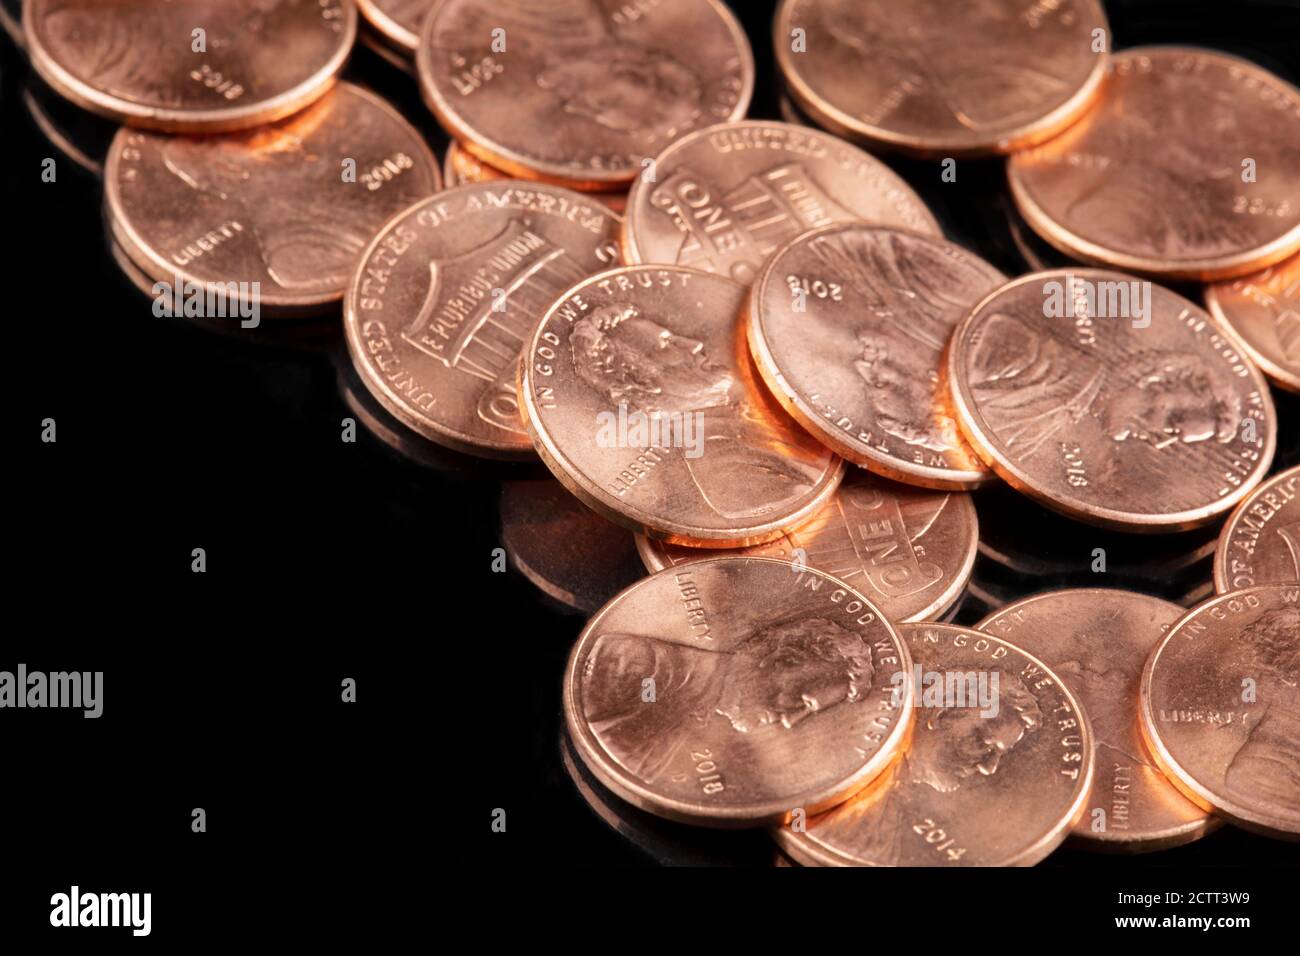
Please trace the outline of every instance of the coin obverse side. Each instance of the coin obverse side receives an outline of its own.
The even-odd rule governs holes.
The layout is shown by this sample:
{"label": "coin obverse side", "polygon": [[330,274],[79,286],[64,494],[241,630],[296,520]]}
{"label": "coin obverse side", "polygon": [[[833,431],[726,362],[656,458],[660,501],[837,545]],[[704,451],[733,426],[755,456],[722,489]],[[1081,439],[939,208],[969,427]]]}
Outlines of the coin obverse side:
{"label": "coin obverse side", "polygon": [[628,183],[666,144],[698,127],[744,117],[754,88],[754,62],[746,35],[727,6],[717,0],[664,0],[652,5],[633,5],[611,0],[440,0],[426,19],[416,54],[423,99],[449,133],[481,159],[514,176],[555,181],[595,191]]}
{"label": "coin obverse side", "polygon": [[747,335],[756,364],[773,394],[802,426],[844,458],[892,479],[933,489],[970,490],[995,477],[961,434],[941,379],[943,353],[952,332],[974,305],[1006,281],[1005,276],[977,256],[945,240],[875,225],[844,223],[808,233],[784,246],[767,264],[749,297]]}
{"label": "coin obverse side", "polygon": [[1214,563],[1215,589],[1221,593],[1267,584],[1277,584],[1300,581],[1300,465],[1277,474],[1259,486],[1229,517],[1220,533]]}
{"label": "coin obverse side", "polygon": [[618,217],[591,197],[564,188],[532,182],[506,180],[464,186],[442,192],[402,211],[383,227],[360,258],[345,301],[344,322],[349,351],[366,386],[393,415],[423,436],[467,453],[499,458],[532,458],[534,449],[517,410],[515,379],[521,350],[552,303],[584,278],[618,263]]}
{"label": "coin obverse side", "polygon": [[1208,281],[1231,278],[1262,269],[1300,250],[1300,91],[1248,61],[1221,53],[1185,47],[1144,47],[1115,54],[1104,95],[1095,109],[1053,141],[1010,157],[1007,176],[1016,205],[1030,226],[1057,249],[1086,262],[1165,277]]}
{"label": "coin obverse side", "polygon": [[[382,99],[353,84],[341,83],[326,97],[291,118],[251,131],[203,137],[180,137],[122,128],[112,141],[105,173],[105,204],[112,234],[142,270],[164,284],[191,283],[219,292],[233,283],[260,290],[256,297],[270,315],[320,312],[341,299],[361,252],[387,218],[440,187],[438,164],[419,133]],[[346,159],[355,162],[355,176],[344,178]]]}
{"label": "coin obverse side", "polygon": [[1300,842],[1300,768],[1296,755],[1300,748],[1300,702],[1296,676],[1300,674],[1300,585],[1279,585],[1251,588],[1214,597],[1188,612],[1172,629],[1147,661],[1141,684],[1142,729],[1151,752],[1168,777],[1192,800],[1245,828],[1274,837]]}
{"label": "coin obverse side", "polygon": [[643,810],[678,821],[718,827],[748,827],[774,823],[834,805],[870,782],[895,757],[909,730],[913,704],[909,687],[896,694],[893,675],[909,670],[910,659],[897,633],[865,597],[825,574],[808,569],[793,574],[789,563],[763,558],[724,557],[655,574],[619,594],[586,625],[572,652],[565,673],[564,704],[567,725],[577,752],[603,784]]}
{"label": "coin obverse side", "polygon": [[1225,327],[1242,349],[1276,386],[1294,393],[1300,393],[1300,255],[1295,255],[1259,273],[1253,273],[1234,280],[1211,284],[1205,290],[1206,307]]}
{"label": "coin obverse side", "polygon": [[808,230],[850,220],[864,220],[941,237],[941,228],[920,197],[886,165],[861,150],[824,132],[773,121],[751,120],[712,126],[686,135],[669,146],[633,184],[621,239],[628,263],[667,263],[723,274],[747,285],[753,282],[765,261],[782,245]]}
{"label": "coin obverse side", "polygon": [[1139,726],[1139,693],[1142,671],[1149,654],[1185,611],[1177,605],[1139,593],[1110,589],[1089,588],[1047,592],[1015,602],[982,619],[975,627],[1011,642],[1043,661],[1072,689],[1087,712],[1094,733],[1096,768],[1091,797],[1070,835],[1088,849],[1125,852],[1151,852],[1189,843],[1212,831],[1219,821],[1186,798],[1165,776],[1147,752]]}
{"label": "coin obverse side", "polygon": [[150,0],[26,0],[23,20],[35,69],[55,90],[85,109],[132,126],[169,132],[221,132],[244,129],[288,117],[325,94],[346,62],[357,32],[357,10],[348,0],[225,0],[218,4],[189,0],[167,3]]}
{"label": "coin obverse side", "polygon": [[787,825],[772,830],[778,845],[795,860],[806,865],[871,866],[1030,866],[1043,859],[1063,841],[1084,807],[1094,775],[1093,733],[1074,693],[1042,661],[995,636],[952,625],[920,623],[899,626],[913,663],[917,715],[910,744],[895,764],[850,800],[817,817],[809,818],[803,833]]}
{"label": "coin obverse side", "polygon": [[636,545],[648,570],[655,572],[724,554],[765,556],[802,564],[826,572],[865,594],[891,622],[934,620],[944,615],[959,599],[969,579],[976,557],[979,534],[977,513],[969,495],[913,488],[852,468],[827,503],[807,521],[772,542],[734,551],[681,547],[637,535]]}
{"label": "coin obverse side", "polygon": [[774,22],[774,44],[779,68],[797,105],[824,127],[840,135],[916,155],[952,157],[1005,153],[1044,141],[1072,123],[1095,101],[1104,79],[1110,32],[1098,0],[1068,0],[1031,6],[1011,0],[958,4],[947,0],[783,0]]}
{"label": "coin obverse side", "polygon": [[1199,527],[1225,514],[1250,492],[1269,470],[1277,444],[1276,412],[1265,380],[1200,307],[1162,287],[1120,273],[1082,269],[1034,273],[1012,281],[979,303],[954,334],[948,351],[947,378],[960,426],[976,451],[1010,485],[1069,517],[1121,531],[1164,532]]}
{"label": "coin obverse side", "polygon": [[631,266],[592,277],[565,293],[537,326],[520,369],[519,404],[538,453],[560,481],[588,505],[610,519],[661,540],[698,547],[740,547],[772,540],[815,513],[835,491],[843,473],[843,462],[803,432],[765,391],[749,358],[738,319],[746,290],[739,284],[717,275],[671,266]]}

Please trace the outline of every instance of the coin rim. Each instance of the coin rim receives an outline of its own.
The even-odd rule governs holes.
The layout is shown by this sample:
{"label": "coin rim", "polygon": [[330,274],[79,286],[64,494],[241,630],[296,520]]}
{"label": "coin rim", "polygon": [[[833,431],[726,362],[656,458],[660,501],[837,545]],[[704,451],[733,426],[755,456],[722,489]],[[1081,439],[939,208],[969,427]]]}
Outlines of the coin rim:
{"label": "coin rim", "polygon": [[[1216,543],[1213,564],[1214,589],[1217,597],[1234,591],[1228,580],[1227,557],[1233,535],[1237,529],[1241,518],[1259,498],[1284,480],[1293,476],[1300,477],[1300,464],[1282,470],[1268,477],[1252,490],[1232,511],[1225,522]],[[1256,582],[1252,587],[1285,585],[1290,582]]]}
{"label": "coin rim", "polygon": [[[905,697],[895,712],[896,718],[877,750],[850,774],[823,787],[764,802],[757,801],[715,809],[658,794],[621,767],[580,717],[581,691],[577,674],[585,648],[602,621],[629,593],[673,574],[672,568],[636,581],[609,600],[586,624],[574,644],[565,667],[562,696],[565,721],[576,752],[598,780],[624,800],[649,813],[678,822],[721,828],[755,828],[789,819],[792,808],[802,807],[810,814],[833,807],[868,785],[894,760],[911,729],[914,707],[914,691],[909,682],[905,682]],[[899,651],[900,669],[911,672],[911,654],[898,630],[864,594],[825,572],[809,568],[805,570],[863,602],[889,634]],[[707,560],[709,565],[758,562],[777,565],[789,571],[789,563],[768,557],[720,556]]]}
{"label": "coin rim", "polygon": [[[1206,310],[1218,321],[1227,337],[1258,366],[1268,380],[1279,389],[1300,395],[1300,368],[1289,368],[1255,345],[1238,329],[1221,302],[1217,290],[1220,283],[1206,283],[1203,292]],[[1281,261],[1274,265],[1286,265],[1290,258],[1297,259],[1297,270],[1300,271],[1300,254]]]}
{"label": "coin rim", "polygon": [[[362,17],[379,35],[380,39],[397,48],[395,52],[408,56],[413,55],[419,42],[419,32],[410,30],[386,11],[374,0],[354,0]],[[426,17],[433,7],[431,3]]]}

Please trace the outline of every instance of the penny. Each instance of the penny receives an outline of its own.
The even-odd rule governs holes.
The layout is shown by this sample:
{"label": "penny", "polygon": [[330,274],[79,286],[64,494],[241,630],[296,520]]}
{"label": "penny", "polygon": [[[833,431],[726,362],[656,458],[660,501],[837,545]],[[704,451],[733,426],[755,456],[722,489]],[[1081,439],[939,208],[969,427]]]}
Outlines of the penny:
{"label": "penny", "polygon": [[678,139],[654,160],[652,179],[648,173],[638,177],[631,188],[622,236],[625,259],[632,263],[669,263],[726,275],[745,285],[753,282],[763,264],[778,248],[806,231],[839,222],[863,220],[941,236],[941,228],[918,195],[887,166],[857,148],[819,131],[772,121],[751,120],[708,127]]}
{"label": "penny", "polygon": [[857,469],[850,472],[824,506],[804,523],[770,543],[732,551],[689,548],[637,536],[637,547],[646,566],[652,571],[689,564],[723,553],[771,557],[801,563],[827,573],[861,591],[893,622],[931,620],[943,616],[960,599],[974,564],[979,533],[975,509],[968,495],[920,489],[898,484]]}
{"label": "penny", "polygon": [[1211,284],[1204,290],[1207,307],[1233,337],[1236,343],[1274,384],[1289,391],[1300,393],[1300,254],[1258,273],[1251,274],[1232,281]]}
{"label": "penny", "polygon": [[775,55],[789,92],[799,107],[820,125],[843,136],[921,156],[963,156],[1010,152],[1051,138],[1078,118],[1091,105],[1103,83],[1107,56],[1095,50],[1097,32],[1108,35],[1106,19],[1098,0],[1063,0],[1031,5],[1008,0],[957,4],[946,0],[782,0],[774,25]]}
{"label": "penny", "polygon": [[592,614],[617,593],[645,576],[631,533],[587,509],[556,480],[548,478],[508,480],[502,483],[500,503],[501,537],[510,567],[518,571],[547,596],[564,606]]}
{"label": "penny", "polygon": [[[452,139],[447,149],[442,170],[447,189],[468,183],[489,182],[510,179],[510,175],[483,162]],[[589,193],[590,197],[602,203],[620,215],[624,213],[627,202],[627,193],[624,189]]]}
{"label": "penny", "polygon": [[437,163],[420,134],[381,98],[352,84],[342,83],[329,95],[294,117],[253,131],[205,137],[177,137],[130,129],[119,130],[110,148],[106,172],[106,205],[114,236],[141,269],[161,283],[191,282],[212,289],[255,288],[267,314],[317,312],[340,300],[363,249],[384,220],[440,187]]}
{"label": "penny", "polygon": [[1229,342],[1202,308],[1162,287],[1119,273],[1082,269],[1034,273],[1012,281],[980,302],[953,335],[948,354],[947,378],[960,426],[980,456],[1011,486],[1070,517],[1122,531],[1165,532],[1201,526],[1228,512],[1257,485],[1269,469],[1277,443],[1276,413],[1263,375]]}
{"label": "penny", "polygon": [[1008,163],[1009,182],[1016,204],[1031,227],[1054,246],[1077,259],[1172,278],[1218,280],[1250,273],[1282,260],[1300,247],[1300,91],[1250,62],[1221,53],[1182,47],[1147,47],[1115,54],[1105,94],[1095,110],[1055,140],[1012,157]]}
{"label": "penny", "polygon": [[368,388],[393,415],[427,438],[467,453],[500,458],[532,458],[533,448],[517,410],[515,380],[520,351],[547,310],[570,286],[618,262],[618,216],[586,195],[545,184],[509,180],[468,185],[440,193],[410,207],[384,225],[360,258],[345,301],[345,330],[350,354]]}
{"label": "penny", "polygon": [[846,222],[803,235],[782,248],[765,266],[748,300],[748,342],[758,368],[773,394],[798,422],[840,456],[895,480],[940,489],[963,490],[988,482],[994,475],[962,437],[940,378],[943,353],[953,330],[975,304],[1007,280],[981,258],[946,240],[880,226]]}
{"label": "penny", "polygon": [[640,809],[674,820],[718,827],[758,826],[829,808],[868,784],[895,757],[910,727],[913,702],[910,686],[892,676],[910,671],[910,659],[897,633],[867,598],[825,573],[807,568],[795,574],[788,563],[765,558],[724,557],[659,573],[620,593],[586,625],[569,658],[563,691],[566,722],[577,753],[602,783]]}
{"label": "penny", "polygon": [[1094,734],[1096,768],[1091,797],[1070,834],[1090,849],[1135,852],[1157,851],[1196,840],[1214,828],[1215,819],[1187,799],[1171,784],[1148,754],[1138,725],[1139,684],[1146,658],[1185,610],[1178,605],[1139,593],[1112,589],[1091,588],[1053,591],[1029,597],[1001,609],[977,623],[976,629],[994,634],[1044,661],[1075,693],[1089,717]]}
{"label": "penny", "polygon": [[1300,695],[1296,683],[1300,670],[1300,585],[1274,585],[1247,589],[1214,597],[1190,611],[1173,627],[1148,660],[1141,681],[1141,727],[1154,758],[1167,775],[1191,800],[1250,830],[1290,840],[1300,840]]}
{"label": "penny", "polygon": [[426,20],[416,57],[424,100],[451,135],[486,162],[517,177],[552,180],[596,191],[627,183],[668,143],[698,127],[744,117],[752,92],[755,68],[747,37],[728,8],[717,0],[662,0],[654,4],[628,4],[613,0],[553,0],[541,6],[531,0],[441,0]]}
{"label": "penny", "polygon": [[190,0],[160,4],[154,0],[28,0],[24,6],[24,23],[35,69],[54,89],[83,108],[134,127],[174,132],[220,132],[244,129],[284,118],[311,104],[327,92],[348,58],[357,30],[356,8],[345,0],[226,0],[219,4]]}
{"label": "penny", "polygon": [[357,6],[368,24],[389,44],[413,56],[418,45],[420,30],[425,16],[436,0],[357,0]]}
{"label": "penny", "polygon": [[915,668],[905,685],[915,685],[916,715],[911,741],[898,762],[853,798],[823,815],[808,818],[803,833],[786,825],[772,831],[780,847],[795,860],[806,865],[873,866],[1029,866],[1041,860],[1063,841],[1085,805],[1094,774],[1093,734],[1076,695],[1045,663],[1015,645],[988,634],[949,625],[924,623],[899,626]]}
{"label": "penny", "polygon": [[1224,525],[1219,537],[1214,566],[1215,589],[1221,593],[1262,585],[1300,582],[1300,467],[1293,467],[1274,476],[1262,484],[1236,508]]}
{"label": "penny", "polygon": [[679,267],[633,266],[598,275],[571,289],[553,305],[536,328],[521,365],[519,399],[528,430],[542,459],[571,492],[609,519],[671,543],[709,547],[736,547],[771,541],[815,513],[833,493],[843,474],[843,462],[801,430],[765,392],[746,352],[738,320],[746,289],[727,278]]}

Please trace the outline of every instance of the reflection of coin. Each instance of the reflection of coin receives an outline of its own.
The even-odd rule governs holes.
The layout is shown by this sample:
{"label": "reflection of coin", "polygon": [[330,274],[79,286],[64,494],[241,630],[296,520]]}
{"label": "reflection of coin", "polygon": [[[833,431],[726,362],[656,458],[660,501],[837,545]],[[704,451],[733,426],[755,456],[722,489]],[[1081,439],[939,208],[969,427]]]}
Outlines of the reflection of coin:
{"label": "reflection of coin", "polygon": [[357,0],[357,6],[368,23],[389,43],[401,50],[414,55],[418,43],[420,30],[425,16],[431,7],[434,0]]}
{"label": "reflection of coin", "polygon": [[1193,609],[1174,626],[1146,663],[1141,686],[1141,727],[1152,753],[1163,770],[1192,800],[1246,828],[1285,839],[1300,840],[1300,654],[1300,585],[1280,585],[1252,588],[1215,597]]}
{"label": "reflection of coin", "polygon": [[640,808],[671,819],[713,826],[751,826],[788,820],[796,809],[812,814],[834,805],[870,782],[894,758],[908,731],[912,710],[912,691],[891,679],[911,669],[907,652],[895,631],[865,597],[820,571],[793,573],[788,563],[765,558],[725,557],[662,572],[622,592],[588,623],[571,654],[565,676],[564,707],[570,734],[581,757],[604,784]]}
{"label": "reflection of coin", "polygon": [[631,533],[585,508],[554,479],[545,478],[504,481],[500,500],[501,534],[510,565],[556,602],[591,614],[624,588],[645,576]]}
{"label": "reflection of coin", "polygon": [[1277,445],[1276,416],[1270,393],[1259,371],[1224,338],[1215,322],[1197,306],[1167,289],[1117,273],[1083,269],[1035,273],[1012,281],[983,300],[953,334],[946,375],[961,426],[979,455],[1012,486],[1066,515],[1119,530],[1157,532],[1197,527],[1232,509],[1268,472]]}
{"label": "reflection of coin", "polygon": [[979,300],[1003,283],[1006,277],[975,255],[947,241],[879,226],[850,223],[827,227],[790,242],[767,263],[749,299],[748,340],[758,368],[780,402],[807,429],[844,458],[897,480],[938,489],[967,489],[989,480],[993,475],[963,439],[939,380],[942,355],[953,329]]}
{"label": "reflection of coin", "polygon": [[745,121],[708,127],[677,140],[655,159],[653,177],[640,175],[632,187],[622,238],[626,261],[682,265],[728,276],[744,284],[752,283],[762,265],[780,246],[808,230],[847,220],[863,220],[940,236],[941,229],[919,196],[884,164],[855,147],[819,131],[772,121]]}
{"label": "reflection of coin", "polygon": [[10,37],[17,47],[22,50],[26,50],[26,40],[23,32],[22,21],[22,0],[0,0],[0,25]]}
{"label": "reflection of coin", "polygon": [[1262,269],[1300,248],[1300,91],[1250,62],[1220,53],[1177,47],[1131,49],[1115,56],[1105,94],[1096,109],[1054,141],[1011,157],[1007,170],[1014,199],[1028,223],[1051,244],[1077,259],[1175,278],[1224,279]]}
{"label": "reflection of coin", "polygon": [[517,411],[514,379],[520,350],[551,303],[576,282],[617,262],[618,217],[585,195],[549,185],[509,180],[460,187],[431,197],[390,219],[361,256],[345,302],[345,326],[349,350],[367,386],[390,412],[421,434],[462,451],[494,457],[532,457],[531,445]]}
{"label": "reflection of coin", "polygon": [[[452,140],[447,148],[443,166],[443,172],[446,188],[472,183],[497,181],[512,178],[509,174],[490,166]],[[627,192],[623,190],[590,192],[590,197],[602,203],[620,215],[624,212],[627,201]]]}
{"label": "reflection of coin", "polygon": [[917,684],[915,725],[910,744],[897,763],[851,800],[807,822],[804,833],[785,825],[773,831],[779,845],[797,861],[809,865],[908,866],[1029,866],[1044,858],[1063,841],[1085,804],[1094,772],[1093,734],[1075,695],[1044,663],[1014,645],[987,634],[942,624],[908,624],[899,626],[915,667],[909,684]]}
{"label": "reflection of coin", "polygon": [[[175,284],[177,278],[219,291],[235,283],[260,283],[260,303],[267,312],[318,311],[341,298],[359,256],[379,226],[396,212],[439,188],[438,165],[419,133],[382,99],[346,82],[312,107],[272,126],[216,137],[178,137],[121,129],[111,145],[105,174],[107,210],[114,236],[137,264],[157,281]],[[347,160],[355,161],[355,176],[344,178]]]}
{"label": "reflection of coin", "polygon": [[1219,319],[1241,348],[1276,385],[1290,391],[1300,393],[1300,254],[1258,273],[1206,286],[1205,297],[1210,312]]}
{"label": "reflection of coin", "polygon": [[[154,0],[123,0],[107,5],[100,0],[27,0],[23,20],[30,42],[33,66],[54,89],[86,109],[133,126],[175,132],[209,132],[245,129],[289,116],[325,94],[348,57],[358,27],[355,7],[345,0],[230,0],[220,3],[159,3]],[[193,48],[201,39],[205,48],[199,53]]]}
{"label": "reflection of coin", "polygon": [[1108,27],[1097,0],[1064,0],[1029,8],[1015,0],[958,4],[945,0],[783,0],[774,25],[776,56],[789,91],[800,107],[823,126],[839,134],[922,155],[950,156],[1009,152],[1048,139],[1077,118],[1092,103],[1104,77],[1106,55],[1093,50],[1095,31]]}
{"label": "reflection of coin", "polygon": [[754,83],[754,63],[746,36],[728,8],[717,0],[667,0],[635,8],[594,0],[443,0],[426,20],[416,57],[424,98],[445,128],[465,147],[494,166],[516,176],[559,181],[582,188],[601,189],[629,182],[649,159],[678,137],[699,127],[744,116]]}
{"label": "reflection of coin", "polygon": [[831,495],[842,477],[843,462],[800,430],[770,397],[757,379],[737,320],[746,290],[724,277],[677,267],[634,266],[598,275],[573,288],[548,311],[526,350],[519,383],[520,405],[539,454],[560,480],[592,508],[615,521],[672,543],[711,547],[734,547],[771,541],[815,512]]}
{"label": "reflection of coin", "polygon": [[1300,466],[1277,474],[1261,485],[1237,507],[1225,524],[1219,537],[1214,566],[1215,587],[1221,593],[1266,584],[1276,584],[1300,581]]}
{"label": "reflection of coin", "polygon": [[1130,591],[1091,588],[1048,592],[1008,605],[980,622],[976,628],[999,636],[1043,660],[1077,695],[1091,721],[1096,749],[1096,769],[1091,798],[1071,833],[1093,849],[1135,852],[1160,850],[1190,842],[1212,830],[1213,818],[1185,798],[1164,776],[1146,752],[1138,725],[1138,694],[1142,670],[1149,653],[1184,612],[1181,606]]}
{"label": "reflection of coin", "polygon": [[[937,619],[960,598],[973,566],[979,534],[975,509],[968,495],[919,489],[898,484],[856,469],[849,472],[833,496],[806,522],[775,541],[734,552],[800,562],[834,576],[862,592],[893,622]],[[637,546],[647,567],[653,572],[718,555],[716,549],[691,549],[638,536]]]}

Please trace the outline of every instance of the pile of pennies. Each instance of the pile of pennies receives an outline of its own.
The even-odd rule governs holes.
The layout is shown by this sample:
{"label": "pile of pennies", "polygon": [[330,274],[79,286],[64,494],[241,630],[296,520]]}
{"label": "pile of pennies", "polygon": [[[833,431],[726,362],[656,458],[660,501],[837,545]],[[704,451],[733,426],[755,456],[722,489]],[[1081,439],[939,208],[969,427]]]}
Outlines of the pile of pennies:
{"label": "pile of pennies", "polygon": [[[216,2],[25,0],[23,36],[35,69],[58,95],[119,124],[104,168],[106,218],[119,262],[156,296],[159,282],[200,289],[239,315],[338,317],[357,378],[406,438],[493,460],[542,461],[559,483],[507,482],[502,510],[541,536],[507,543],[511,559],[556,598],[594,613],[574,645],[563,681],[564,749],[606,793],[658,818],[706,827],[767,827],[789,861],[829,865],[1031,865],[1068,839],[1096,850],[1152,851],[1189,843],[1225,821],[1279,839],[1300,840],[1300,468],[1274,469],[1281,431],[1273,389],[1300,393],[1300,91],[1250,61],[1204,49],[1153,46],[1114,52],[1098,0],[783,0],[771,30],[787,122],[747,119],[756,66],[745,31],[719,0],[224,0]],[[946,237],[926,202],[877,154],[931,162],[937,179],[1000,156],[1022,239],[1052,267],[1011,277]],[[987,583],[982,620],[955,625],[979,553],[1014,576],[1049,567],[1067,537],[1101,567],[1137,560],[1162,579],[1211,563],[1214,577],[1180,604],[1133,589],[1058,587],[1008,601]],[[407,72],[452,143],[441,168],[421,133],[378,95],[337,78],[357,37]],[[594,585],[635,547],[639,579],[617,593]],[[1002,530],[979,530],[975,490],[1006,509]]]}

